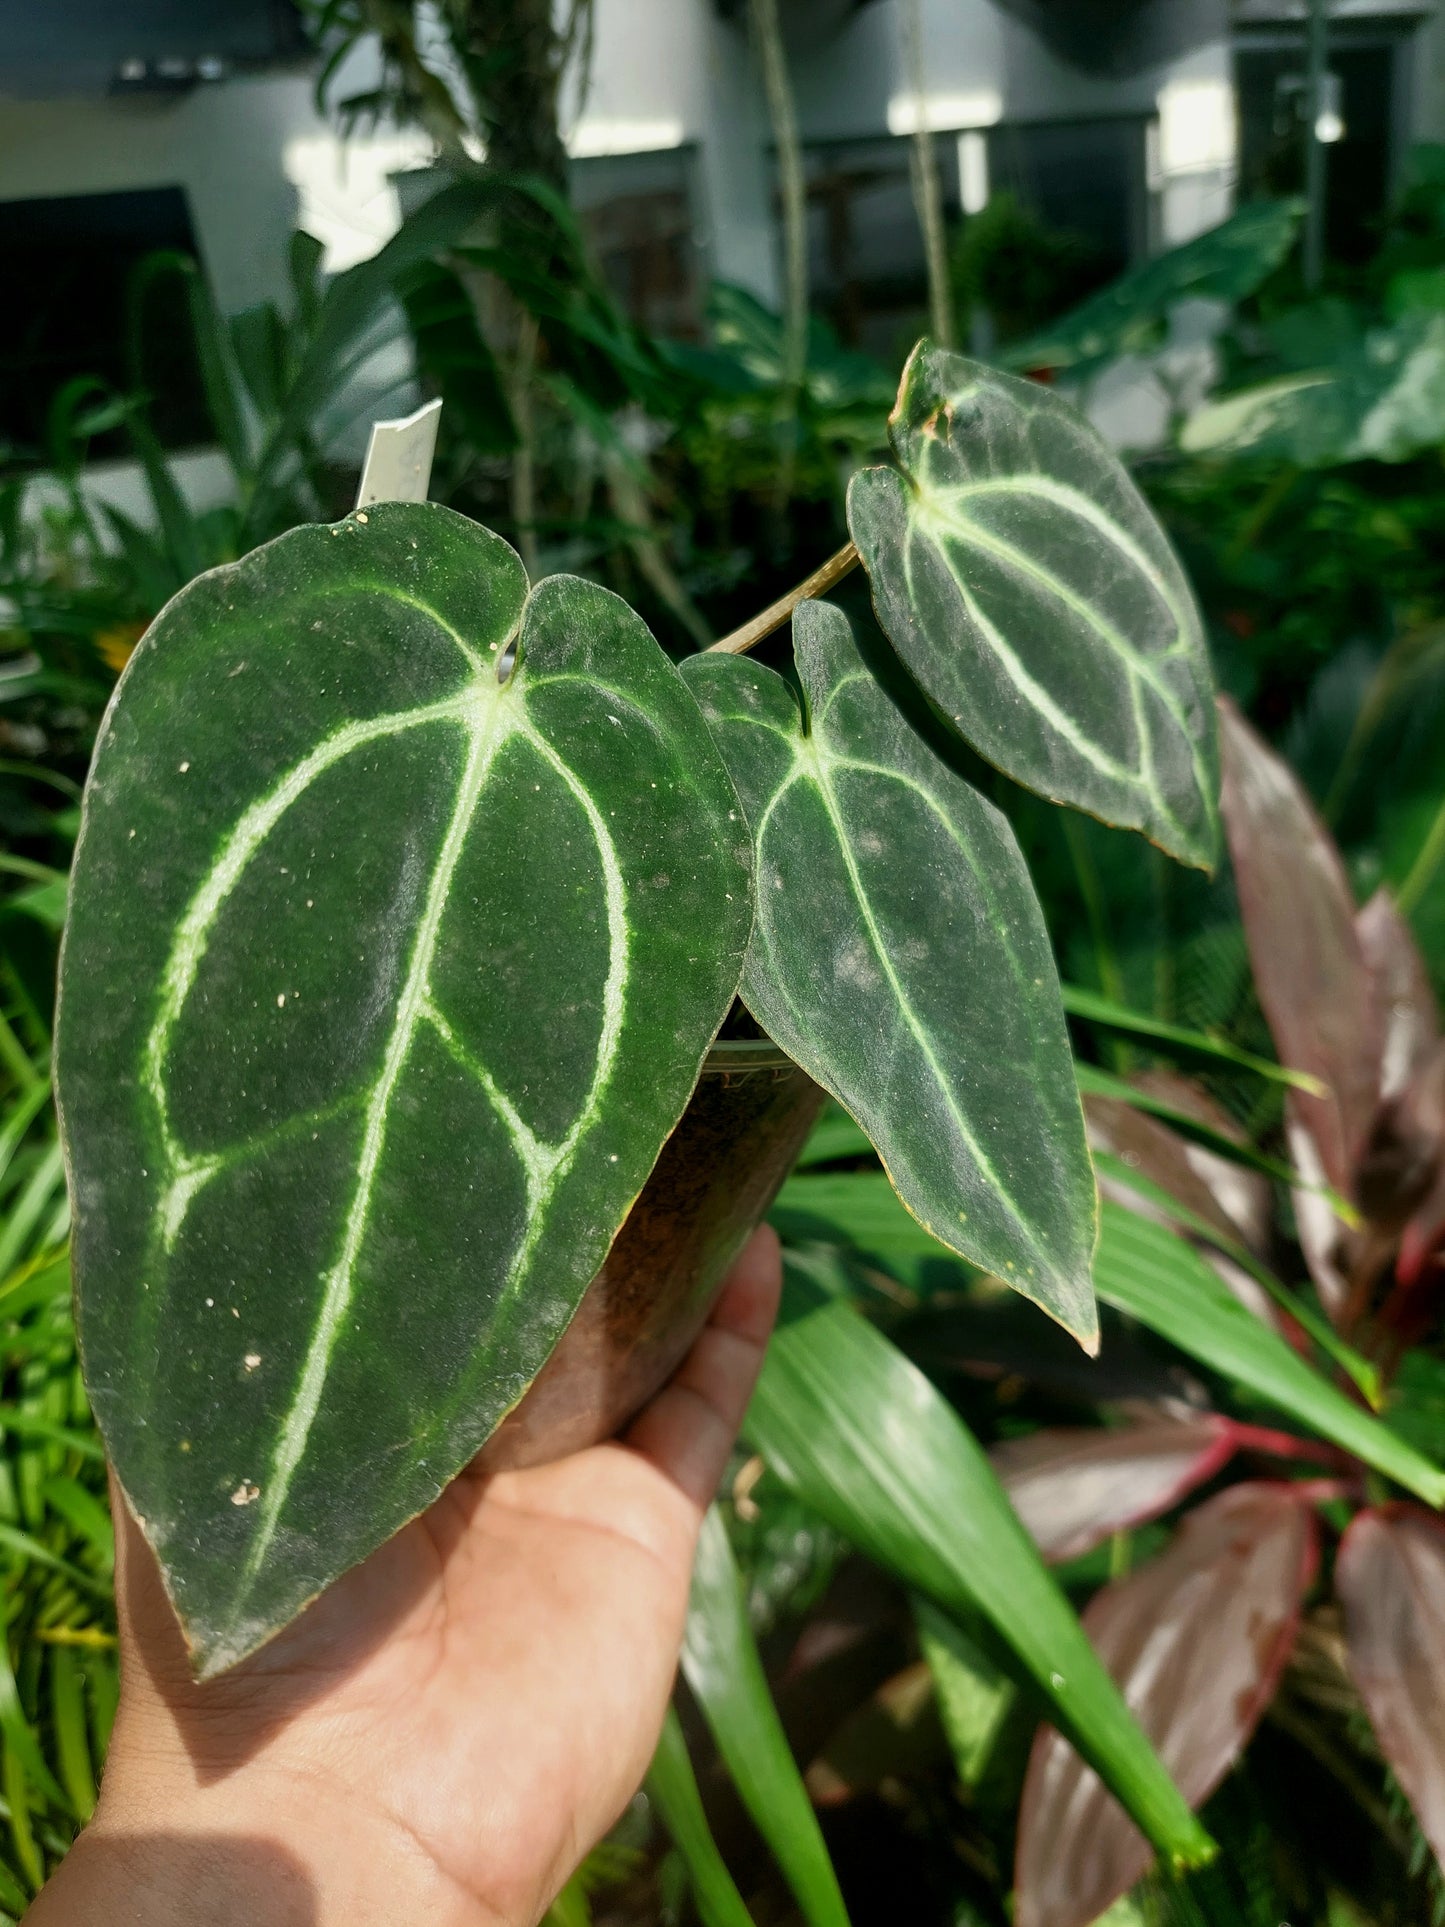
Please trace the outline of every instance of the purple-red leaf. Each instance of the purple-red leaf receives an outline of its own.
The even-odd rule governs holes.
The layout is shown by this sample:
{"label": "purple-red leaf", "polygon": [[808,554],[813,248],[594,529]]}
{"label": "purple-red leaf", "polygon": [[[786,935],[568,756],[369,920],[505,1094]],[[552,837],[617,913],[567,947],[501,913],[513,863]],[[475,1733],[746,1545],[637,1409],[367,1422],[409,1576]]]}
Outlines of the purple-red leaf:
{"label": "purple-red leaf", "polygon": [[[1288,1484],[1247,1483],[1232,1487],[1191,1514],[1166,1552],[1094,1597],[1083,1618],[1091,1639],[1185,1796],[1196,1809],[1209,1795],[1249,1740],[1273,1692],[1296,1635],[1301,1602],[1315,1570],[1317,1543],[1313,1513]],[[1097,1777],[1051,1728],[1043,1728],[1035,1742],[1023,1795],[1016,1866],[1016,1927],[1087,1927],[1140,1878],[1152,1861],[1152,1850]]]}
{"label": "purple-red leaf", "polygon": [[[1267,1247],[1274,1212],[1270,1181],[1259,1173],[1187,1139],[1157,1118],[1148,1120],[1181,1148],[1185,1164],[1212,1198],[1214,1210],[1203,1213],[1233,1237],[1258,1253]],[[1244,1144],[1246,1136],[1232,1116],[1197,1081],[1169,1068],[1157,1067],[1130,1079],[1137,1087],[1234,1142]],[[1191,1201],[1180,1192],[1174,1192],[1185,1204]],[[1172,1188],[1162,1175],[1154,1180]]]}
{"label": "purple-red leaf", "polygon": [[1445,1524],[1420,1508],[1401,1506],[1360,1513],[1346,1533],[1336,1563],[1336,1587],[1344,1608],[1349,1665],[1383,1753],[1410,1802],[1437,1860],[1445,1867]]}
{"label": "purple-red leaf", "polygon": [[[1188,1143],[1167,1125],[1123,1099],[1089,1094],[1083,1101],[1091,1148],[1112,1152],[1143,1177],[1168,1192],[1171,1197],[1226,1238],[1239,1240],[1240,1228],[1216,1198],[1209,1182],[1194,1166]],[[1105,1195],[1117,1195],[1127,1207],[1150,1217],[1165,1218],[1164,1209],[1106,1175],[1101,1175],[1100,1186]]]}
{"label": "purple-red leaf", "polygon": [[[1435,1041],[1404,1087],[1381,1107],[1357,1173],[1357,1198],[1369,1219],[1387,1232],[1398,1231],[1423,1211],[1427,1222],[1430,1216],[1430,1200],[1445,1173],[1445,1039]],[[1401,1278],[1418,1269],[1418,1261],[1411,1267],[1408,1233],[1401,1250]]]}
{"label": "purple-red leaf", "polygon": [[1402,1091],[1426,1060],[1440,1034],[1439,1016],[1428,972],[1414,936],[1387,889],[1381,887],[1356,916],[1356,928],[1375,989],[1382,1026],[1380,1094],[1387,1100]]}
{"label": "purple-red leaf", "polygon": [[1056,1563],[1081,1556],[1114,1534],[1156,1518],[1217,1472],[1236,1449],[1228,1421],[1212,1415],[1197,1420],[1148,1422],[1114,1430],[1082,1427],[1045,1429],[993,1448],[989,1457],[1019,1516],[1047,1561]]}
{"label": "purple-red leaf", "polygon": [[1379,1090],[1382,1035],[1374,983],[1355,921],[1355,906],[1338,850],[1293,771],[1251,729],[1228,700],[1220,700],[1224,771],[1222,807],[1255,982],[1282,1063],[1313,1075],[1329,1088],[1321,1095],[1290,1091],[1289,1111],[1313,1141],[1324,1180],[1349,1196],[1356,1163],[1373,1121]]}

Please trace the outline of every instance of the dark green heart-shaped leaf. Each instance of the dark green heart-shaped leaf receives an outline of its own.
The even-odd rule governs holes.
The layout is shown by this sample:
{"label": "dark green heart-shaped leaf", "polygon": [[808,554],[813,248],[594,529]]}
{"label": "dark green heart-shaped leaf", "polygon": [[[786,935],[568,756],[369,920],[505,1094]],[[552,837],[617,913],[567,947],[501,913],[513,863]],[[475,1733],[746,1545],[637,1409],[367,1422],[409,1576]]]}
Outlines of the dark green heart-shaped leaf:
{"label": "dark green heart-shaped leaf", "polygon": [[1024,785],[1114,824],[1137,828],[1182,861],[1210,868],[1218,845],[1218,764],[1210,673],[1198,617],[1185,578],[1159,526],[1118,460],[1088,423],[1050,391],[923,343],[908,361],[890,430],[898,468],[867,467],[849,485],[849,520],[884,627],[917,680],[982,756]]}
{"label": "dark green heart-shaped leaf", "polygon": [[[328,528],[305,528],[192,585],[158,620],[132,659],[102,733],[80,840],[62,975],[58,1068],[76,1217],[76,1274],[88,1386],[124,1487],[156,1549],[203,1673],[236,1661],[432,1499],[517,1401],[549,1353],[682,1109],[738,979],[751,913],[743,813],[693,699],[640,621],[611,593],[569,577],[528,589],[519,558],[494,535],[439,507],[391,504]],[[520,664],[504,684],[496,665],[514,637]]]}
{"label": "dark green heart-shaped leaf", "polygon": [[879,1150],[901,1199],[933,1236],[1006,1279],[1089,1344],[1098,1332],[1089,1273],[1095,1225],[1094,1187],[1051,952],[1033,888],[1008,823],[925,745],[867,671],[843,612],[821,602],[803,602],[794,620],[795,651],[809,717],[781,677],[744,657],[715,651],[689,660],[684,672],[711,723],[755,831],[758,911],[744,976],[743,996],[771,1036],[847,1107]]}

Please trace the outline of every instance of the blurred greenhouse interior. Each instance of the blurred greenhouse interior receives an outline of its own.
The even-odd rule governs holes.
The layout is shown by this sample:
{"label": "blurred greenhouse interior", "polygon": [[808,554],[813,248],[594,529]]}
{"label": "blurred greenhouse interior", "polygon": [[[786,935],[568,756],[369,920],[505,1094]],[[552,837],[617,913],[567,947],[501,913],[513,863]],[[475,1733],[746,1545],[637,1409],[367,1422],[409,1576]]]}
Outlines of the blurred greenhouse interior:
{"label": "blurred greenhouse interior", "polygon": [[[675,661],[728,636],[849,541],[848,479],[885,455],[900,375],[919,337],[1043,387],[1080,411],[1125,463],[1192,583],[1225,711],[1227,852],[1214,874],[1175,867],[1144,839],[1044,803],[956,742],[948,757],[1010,821],[1043,901],[1103,1203],[1098,1360],[907,1216],[850,1116],[831,1103],[774,1209],[792,1284],[858,1311],[888,1357],[875,1386],[844,1386],[859,1432],[805,1486],[749,1430],[717,1504],[786,1745],[754,1778],[692,1672],[676,1702],[697,1788],[655,1775],[546,1916],[552,1927],[847,1927],[1445,1927],[1445,1532],[1428,1497],[1445,1459],[1445,66],[1442,0],[0,0],[0,1451],[0,1921],[18,1920],[93,1811],[118,1691],[109,1493],[71,1321],[68,1198],[49,1082],[55,978],[83,785],[105,704],[146,627],[186,583],[292,529],[350,513],[372,423],[443,402],[430,494],[512,541],[533,578],[570,571],[624,595]],[[897,1546],[897,1514],[961,1567],[973,1438],[1220,1853],[1194,1873],[1163,1865],[1048,1725],[1049,1703],[984,1608],[949,1607]],[[1195,1606],[1220,1518],[1264,1542],[1284,1490],[1297,1540],[1287,1583],[1249,1566]],[[928,1409],[965,1456],[935,1463],[888,1414]],[[768,1793],[778,1770],[807,1787],[801,1846]],[[1369,1595],[1399,1606],[1389,1638],[1361,1633]],[[1359,1116],[1332,1137],[1315,1111],[1354,1092]],[[1148,1589],[1157,1643],[1117,1632]],[[834,598],[875,635],[857,572]],[[1045,1784],[1050,1746],[1082,1777]]]}

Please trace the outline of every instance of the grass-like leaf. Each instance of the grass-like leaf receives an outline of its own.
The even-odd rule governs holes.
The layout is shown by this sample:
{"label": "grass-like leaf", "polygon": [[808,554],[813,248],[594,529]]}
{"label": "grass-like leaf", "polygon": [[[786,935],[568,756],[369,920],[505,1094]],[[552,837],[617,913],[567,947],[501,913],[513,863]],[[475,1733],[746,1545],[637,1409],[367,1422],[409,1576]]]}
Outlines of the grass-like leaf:
{"label": "grass-like leaf", "polygon": [[751,1444],[806,1503],[870,1557],[942,1608],[986,1617],[1037,1684],[1059,1722],[1165,1857],[1190,1865],[1209,1855],[1209,1841],[1133,1721],[1008,1501],[983,1451],[956,1413],[919,1369],[849,1305],[827,1298],[795,1263],[790,1264],[782,1321],[772,1343],[744,1429]]}
{"label": "grass-like leaf", "polygon": [[722,1518],[714,1506],[705,1517],[700,1536],[682,1659],[683,1674],[700,1706],[740,1796],[786,1876],[809,1927],[848,1927],[848,1915],[814,1811],[773,1702],[744,1607],[740,1575]]}

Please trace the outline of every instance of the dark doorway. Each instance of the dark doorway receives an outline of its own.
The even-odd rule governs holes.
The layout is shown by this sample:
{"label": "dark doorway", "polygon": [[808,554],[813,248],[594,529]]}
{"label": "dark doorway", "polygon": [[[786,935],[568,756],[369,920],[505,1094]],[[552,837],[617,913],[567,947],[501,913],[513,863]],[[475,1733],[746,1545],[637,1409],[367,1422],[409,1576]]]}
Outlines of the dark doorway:
{"label": "dark doorway", "polygon": [[[189,209],[182,189],[167,188],[0,203],[0,251],[15,298],[0,305],[0,462],[26,465],[51,459],[51,413],[63,391],[80,377],[95,377],[118,392],[131,392],[135,374],[152,398],[151,424],[165,448],[193,446],[212,440],[184,289],[175,274],[147,280],[131,336],[131,305],[139,264],[159,249],[197,255]],[[112,430],[92,443],[90,454],[104,456],[125,452],[124,432]],[[132,362],[127,339],[133,339],[138,366]]]}
{"label": "dark doorway", "polygon": [[[1390,194],[1392,163],[1391,139],[1398,45],[1390,41],[1352,42],[1337,38],[1330,48],[1328,66],[1340,83],[1343,137],[1328,148],[1327,160],[1326,247],[1331,258],[1354,265],[1370,258],[1378,244],[1378,226]],[[1235,51],[1240,127],[1240,200],[1303,192],[1305,141],[1304,94],[1305,52],[1302,28],[1299,35],[1257,43],[1243,41]]]}

